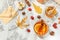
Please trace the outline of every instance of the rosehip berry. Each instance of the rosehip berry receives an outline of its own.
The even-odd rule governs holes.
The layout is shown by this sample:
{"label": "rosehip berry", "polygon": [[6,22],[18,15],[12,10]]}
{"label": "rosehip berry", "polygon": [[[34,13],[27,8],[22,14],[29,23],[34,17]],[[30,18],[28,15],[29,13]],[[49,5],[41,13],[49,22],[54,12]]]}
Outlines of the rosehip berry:
{"label": "rosehip berry", "polygon": [[30,8],[27,9],[30,11],[32,11],[32,9]]}
{"label": "rosehip berry", "polygon": [[53,26],[56,30],[57,27],[57,23],[54,23]]}
{"label": "rosehip berry", "polygon": [[31,19],[34,20],[34,18],[35,17],[31,16]]}
{"label": "rosehip berry", "polygon": [[30,29],[27,29],[27,32],[30,32]]}

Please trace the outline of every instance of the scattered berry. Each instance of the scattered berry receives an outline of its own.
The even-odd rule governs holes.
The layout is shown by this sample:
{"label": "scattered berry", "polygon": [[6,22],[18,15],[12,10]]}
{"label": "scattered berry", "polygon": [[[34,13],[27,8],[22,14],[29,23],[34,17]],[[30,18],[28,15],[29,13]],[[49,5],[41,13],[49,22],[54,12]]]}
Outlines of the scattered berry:
{"label": "scattered berry", "polygon": [[54,31],[51,31],[50,34],[52,37],[54,35]]}
{"label": "scattered berry", "polygon": [[57,19],[60,20],[60,18]]}
{"label": "scattered berry", "polygon": [[22,15],[25,15],[27,13],[23,12],[22,11]]}
{"label": "scattered berry", "polygon": [[35,17],[31,16],[31,19],[34,20],[34,18]]}
{"label": "scattered berry", "polygon": [[32,11],[32,9],[30,8],[27,9],[30,11]]}
{"label": "scattered berry", "polygon": [[60,21],[58,21],[58,24],[60,24]]}
{"label": "scattered berry", "polygon": [[40,19],[42,17],[38,15],[37,18]]}
{"label": "scattered berry", "polygon": [[53,26],[56,30],[57,27],[57,23],[54,23]]}
{"label": "scattered berry", "polygon": [[27,29],[27,32],[30,32],[30,29]]}

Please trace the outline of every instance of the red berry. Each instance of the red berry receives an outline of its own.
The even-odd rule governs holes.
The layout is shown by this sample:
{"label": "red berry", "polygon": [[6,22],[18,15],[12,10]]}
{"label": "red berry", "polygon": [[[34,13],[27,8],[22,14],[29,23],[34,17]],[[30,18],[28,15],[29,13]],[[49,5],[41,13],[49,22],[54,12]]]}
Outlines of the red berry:
{"label": "red berry", "polygon": [[32,9],[30,8],[27,9],[30,11],[32,11]]}
{"label": "red berry", "polygon": [[56,30],[57,27],[57,23],[54,23],[53,26]]}
{"label": "red berry", "polygon": [[31,19],[34,20],[34,18],[35,17],[31,16]]}
{"label": "red berry", "polygon": [[27,32],[30,32],[30,29],[27,29]]}

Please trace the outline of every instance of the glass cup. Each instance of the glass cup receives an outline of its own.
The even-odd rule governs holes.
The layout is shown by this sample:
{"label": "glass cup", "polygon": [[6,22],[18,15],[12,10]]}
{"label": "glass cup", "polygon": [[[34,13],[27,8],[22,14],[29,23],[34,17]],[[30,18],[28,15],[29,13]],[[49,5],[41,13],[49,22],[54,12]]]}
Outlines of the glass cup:
{"label": "glass cup", "polygon": [[34,29],[35,33],[40,37],[43,38],[47,36],[49,29],[47,24],[42,20],[38,21],[36,24],[35,22]]}

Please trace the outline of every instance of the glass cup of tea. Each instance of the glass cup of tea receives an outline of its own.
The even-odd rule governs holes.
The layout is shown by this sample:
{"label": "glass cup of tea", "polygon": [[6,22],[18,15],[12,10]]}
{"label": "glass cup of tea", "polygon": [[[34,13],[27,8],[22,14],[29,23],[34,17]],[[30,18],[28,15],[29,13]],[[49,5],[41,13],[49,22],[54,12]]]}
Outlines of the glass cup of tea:
{"label": "glass cup of tea", "polygon": [[44,38],[48,33],[48,29],[49,31],[48,25],[43,21],[45,20],[41,20],[37,22],[36,22],[34,26],[34,30],[37,35],[42,38]]}

